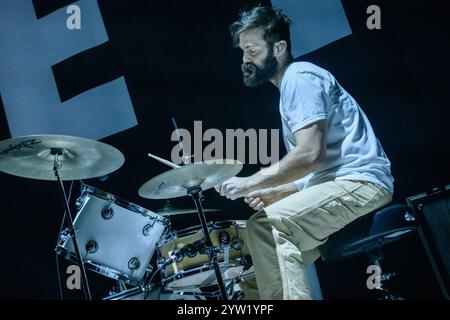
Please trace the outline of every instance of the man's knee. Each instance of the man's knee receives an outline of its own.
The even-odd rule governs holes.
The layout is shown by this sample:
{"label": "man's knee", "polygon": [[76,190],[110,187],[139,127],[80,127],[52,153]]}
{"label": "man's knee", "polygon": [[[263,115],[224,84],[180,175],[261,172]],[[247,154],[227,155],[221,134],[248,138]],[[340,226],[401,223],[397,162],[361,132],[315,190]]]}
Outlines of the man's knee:
{"label": "man's knee", "polygon": [[282,233],[286,236],[290,236],[290,231],[287,227],[284,220],[271,212],[270,217],[265,210],[261,210],[254,214],[248,219],[246,224],[247,232],[250,238],[256,237],[259,238],[268,238],[273,239],[273,229],[277,230],[278,233]]}
{"label": "man's knee", "polygon": [[269,223],[267,215],[265,211],[264,210],[260,210],[252,215],[247,221],[246,224],[246,228],[248,233],[253,233],[262,228],[265,224]]}

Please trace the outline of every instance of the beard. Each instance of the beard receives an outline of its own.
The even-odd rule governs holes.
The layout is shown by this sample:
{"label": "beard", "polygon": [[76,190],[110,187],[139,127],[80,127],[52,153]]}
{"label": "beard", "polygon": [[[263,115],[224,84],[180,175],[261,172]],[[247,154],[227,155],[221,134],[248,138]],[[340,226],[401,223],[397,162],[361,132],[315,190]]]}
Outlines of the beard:
{"label": "beard", "polygon": [[262,68],[257,67],[255,64],[249,62],[242,64],[241,68],[243,75],[243,82],[245,86],[250,87],[254,87],[259,85],[271,79],[275,76],[278,69],[278,63],[276,59],[270,51],[268,58],[267,56],[266,60]]}

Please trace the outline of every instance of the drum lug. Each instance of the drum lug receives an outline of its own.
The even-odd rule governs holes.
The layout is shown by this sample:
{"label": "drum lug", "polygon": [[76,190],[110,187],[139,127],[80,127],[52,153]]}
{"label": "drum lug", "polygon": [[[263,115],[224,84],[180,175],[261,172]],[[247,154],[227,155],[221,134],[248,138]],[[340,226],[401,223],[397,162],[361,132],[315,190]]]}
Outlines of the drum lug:
{"label": "drum lug", "polygon": [[151,231],[154,225],[155,221],[155,219],[152,219],[150,223],[146,224],[143,228],[142,233],[143,231],[143,235],[147,237],[151,235]]}
{"label": "drum lug", "polygon": [[77,212],[80,211],[85,203],[85,197],[86,199],[85,195],[80,196],[78,199],[77,199],[75,203],[75,207]]}
{"label": "drum lug", "polygon": [[128,268],[131,270],[136,270],[140,268],[140,262],[138,258],[134,257],[130,259],[128,263]]}
{"label": "drum lug", "polygon": [[226,245],[222,247],[222,249],[224,256],[224,262],[226,265],[229,264],[230,260],[229,257],[230,250],[230,246],[228,245]]}
{"label": "drum lug", "polygon": [[158,269],[161,269],[163,266],[165,262],[165,259],[161,257],[157,259],[157,265]]}
{"label": "drum lug", "polygon": [[107,220],[111,219],[114,215],[114,211],[110,204],[102,210],[101,214],[103,219]]}
{"label": "drum lug", "polygon": [[98,248],[98,243],[94,240],[89,240],[85,247],[87,253],[92,254],[96,252],[97,252]]}
{"label": "drum lug", "polygon": [[243,247],[243,240],[238,238],[234,238],[231,242],[231,247],[235,250],[240,251]]}
{"label": "drum lug", "polygon": [[70,233],[68,229],[67,228],[63,230],[60,235],[59,239],[59,243],[61,244],[65,243],[68,239],[70,235]]}

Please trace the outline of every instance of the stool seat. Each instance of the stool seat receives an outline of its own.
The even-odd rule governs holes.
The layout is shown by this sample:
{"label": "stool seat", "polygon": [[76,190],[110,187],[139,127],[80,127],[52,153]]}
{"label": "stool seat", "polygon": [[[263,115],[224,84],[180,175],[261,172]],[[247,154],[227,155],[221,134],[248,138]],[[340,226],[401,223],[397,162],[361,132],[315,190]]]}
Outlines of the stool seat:
{"label": "stool seat", "polygon": [[330,262],[342,260],[352,257],[356,255],[368,253],[375,250],[408,234],[412,231],[417,230],[411,214],[408,213],[409,206],[398,204],[393,204],[376,210],[357,219],[335,233],[331,235],[326,243],[319,248],[323,262]]}

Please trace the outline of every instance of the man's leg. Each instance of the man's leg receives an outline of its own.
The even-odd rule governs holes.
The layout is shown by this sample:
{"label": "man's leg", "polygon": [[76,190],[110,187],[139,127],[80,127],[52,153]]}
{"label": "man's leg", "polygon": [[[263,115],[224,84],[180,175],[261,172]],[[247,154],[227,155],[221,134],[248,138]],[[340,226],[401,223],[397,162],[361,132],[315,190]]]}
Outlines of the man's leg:
{"label": "man's leg", "polygon": [[357,218],[391,202],[392,196],[383,187],[367,182],[339,180],[328,182],[308,188],[279,201],[261,211],[254,214],[247,222],[248,244],[253,261],[260,299],[311,299],[309,287],[304,271],[304,266],[314,261],[318,256],[317,247],[326,242],[329,236]]}

